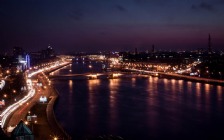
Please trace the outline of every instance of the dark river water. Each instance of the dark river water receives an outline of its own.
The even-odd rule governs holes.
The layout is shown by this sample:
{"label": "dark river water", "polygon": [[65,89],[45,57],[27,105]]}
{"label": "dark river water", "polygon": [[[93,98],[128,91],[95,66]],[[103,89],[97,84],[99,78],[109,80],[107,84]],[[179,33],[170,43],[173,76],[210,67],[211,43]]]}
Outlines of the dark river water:
{"label": "dark river water", "polygon": [[[160,79],[156,77],[126,76],[116,79],[112,79],[102,78],[93,80],[89,80],[83,77],[52,78],[53,84],[59,93],[59,97],[58,101],[55,105],[55,114],[58,121],[71,136],[75,140],[90,138],[106,135],[120,136],[126,140],[174,140],[178,139],[195,140],[207,140],[205,139],[213,140],[224,139],[224,88],[221,86],[171,79]],[[95,72],[100,71],[101,63],[92,63],[93,68],[89,68],[89,63],[85,64],[81,63],[75,63],[54,73],[52,75],[75,73]]]}

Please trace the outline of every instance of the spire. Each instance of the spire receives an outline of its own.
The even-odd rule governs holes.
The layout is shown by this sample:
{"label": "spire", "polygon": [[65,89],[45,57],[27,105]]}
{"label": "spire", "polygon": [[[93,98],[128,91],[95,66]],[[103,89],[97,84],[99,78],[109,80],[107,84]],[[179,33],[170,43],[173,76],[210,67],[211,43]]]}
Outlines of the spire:
{"label": "spire", "polygon": [[211,37],[209,33],[208,42],[208,53],[211,54],[212,53],[211,42]]}
{"label": "spire", "polygon": [[153,43],[152,48],[152,53],[156,52],[155,51],[155,47]]}

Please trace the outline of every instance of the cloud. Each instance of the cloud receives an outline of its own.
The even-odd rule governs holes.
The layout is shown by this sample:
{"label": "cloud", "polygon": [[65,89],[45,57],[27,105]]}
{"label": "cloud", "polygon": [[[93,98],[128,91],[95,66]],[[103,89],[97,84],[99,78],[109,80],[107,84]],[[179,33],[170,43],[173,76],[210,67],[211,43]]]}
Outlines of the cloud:
{"label": "cloud", "polygon": [[116,6],[115,4],[115,7],[118,11],[123,12],[127,11],[127,9],[126,8],[122,6],[117,4]]}
{"label": "cloud", "polygon": [[201,10],[214,11],[215,10],[213,5],[208,3],[203,2],[197,5],[194,5],[194,3],[191,7],[191,9],[196,10]]}

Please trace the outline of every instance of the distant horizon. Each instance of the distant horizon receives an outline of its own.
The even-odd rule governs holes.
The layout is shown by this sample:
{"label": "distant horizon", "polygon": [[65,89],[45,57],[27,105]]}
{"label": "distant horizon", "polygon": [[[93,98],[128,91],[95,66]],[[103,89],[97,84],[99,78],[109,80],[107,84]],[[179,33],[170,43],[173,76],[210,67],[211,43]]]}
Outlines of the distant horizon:
{"label": "distant horizon", "polygon": [[164,50],[183,50],[188,49],[207,48],[207,43],[208,35],[211,34],[212,42],[212,46],[214,50],[221,50],[224,46],[224,1],[220,0],[208,0],[204,1],[194,0],[183,1],[171,0],[110,0],[106,1],[102,0],[49,0],[32,0],[34,1],[22,0],[20,1],[14,0],[0,2],[0,16],[1,20],[0,27],[1,32],[0,45],[0,52],[8,51],[15,46],[23,47],[26,51],[37,51],[43,49],[49,44],[55,48],[56,52],[64,53],[85,51],[90,52],[98,50],[104,50],[109,51],[114,50],[119,51],[132,50],[137,47],[140,50],[146,50],[155,44],[155,47]]}
{"label": "distant horizon", "polygon": [[[128,50],[103,50],[87,51],[73,51],[61,52],[54,49],[54,47],[53,45],[52,47],[54,50],[57,56],[58,55],[68,54],[85,53],[94,53],[105,52],[103,53],[108,52],[135,52],[135,50],[136,48],[132,48]],[[162,52],[162,51],[169,52],[179,52],[184,51],[189,52],[201,50],[204,52],[208,51],[208,47],[200,48],[192,48],[184,49],[178,48],[180,49],[173,49],[165,48],[167,49],[156,48],[156,45],[155,47],[155,51]],[[16,46],[9,48],[8,48],[9,50],[4,52],[2,51],[1,50],[0,55],[5,55],[3,54],[12,55],[13,51],[13,48],[15,47],[19,47],[23,49],[24,49],[25,52],[28,53],[40,52],[41,51],[47,49],[48,45],[47,46],[42,48],[38,50],[29,51],[24,48],[25,47],[20,46]],[[149,51],[149,53],[151,52],[152,48],[152,46],[151,46],[149,47],[147,48],[149,49],[142,49],[137,48],[138,53],[139,52],[145,52]],[[214,49],[212,46],[212,50],[213,52],[217,52],[221,51],[220,52],[224,51],[224,49],[222,48]]]}

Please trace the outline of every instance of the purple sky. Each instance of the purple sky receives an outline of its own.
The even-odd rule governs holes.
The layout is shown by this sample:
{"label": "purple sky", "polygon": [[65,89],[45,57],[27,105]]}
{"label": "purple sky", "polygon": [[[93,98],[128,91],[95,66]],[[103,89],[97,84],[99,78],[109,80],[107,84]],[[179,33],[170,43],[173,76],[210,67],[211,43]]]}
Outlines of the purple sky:
{"label": "purple sky", "polygon": [[0,52],[9,51],[15,46],[19,46],[28,51],[35,51],[46,48],[50,44],[56,51],[61,53],[68,52],[87,51],[110,50],[122,51],[138,49],[143,50],[150,49],[153,43],[157,49],[174,50],[194,49],[201,48],[207,48],[207,40],[209,32],[212,38],[212,46],[215,50],[224,48],[224,0],[0,0]]}

